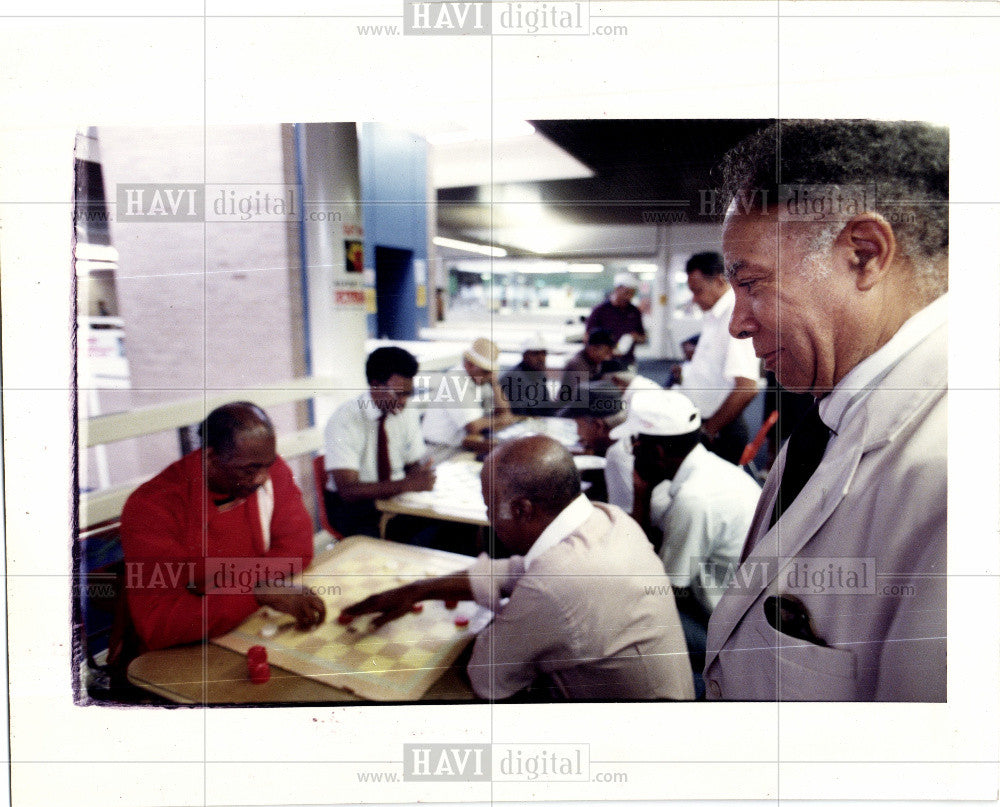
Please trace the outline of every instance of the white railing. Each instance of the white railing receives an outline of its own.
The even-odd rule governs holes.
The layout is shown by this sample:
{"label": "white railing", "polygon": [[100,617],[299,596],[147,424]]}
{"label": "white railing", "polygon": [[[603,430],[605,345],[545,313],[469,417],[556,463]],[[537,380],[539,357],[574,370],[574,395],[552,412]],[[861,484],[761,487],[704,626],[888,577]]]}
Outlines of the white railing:
{"label": "white railing", "polygon": [[[225,403],[240,400],[251,400],[262,408],[321,397],[339,404],[357,393],[352,386],[334,378],[304,377],[250,389],[213,390],[210,394],[160,405],[140,408],[126,412],[99,416],[82,421],[80,425],[80,448],[97,446],[187,426],[202,421],[208,412]],[[144,477],[100,491],[80,493],[80,531],[117,518],[130,494],[149,477]],[[286,459],[311,454],[323,448],[323,426],[315,426],[278,436],[277,452]]]}

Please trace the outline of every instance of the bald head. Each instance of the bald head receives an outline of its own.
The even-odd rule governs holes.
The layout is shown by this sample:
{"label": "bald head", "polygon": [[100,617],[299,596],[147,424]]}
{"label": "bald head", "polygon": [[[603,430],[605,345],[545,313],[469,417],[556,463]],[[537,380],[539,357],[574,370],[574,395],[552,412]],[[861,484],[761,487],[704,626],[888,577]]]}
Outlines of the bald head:
{"label": "bald head", "polygon": [[220,457],[229,457],[236,448],[237,442],[245,439],[274,438],[274,428],[267,414],[252,402],[243,401],[226,404],[217,408],[211,412],[201,426],[202,445],[206,448],[210,448]]}
{"label": "bald head", "polygon": [[554,518],[581,493],[580,475],[571,455],[560,443],[546,436],[535,435],[504,443],[491,453],[484,464],[484,473],[493,473],[496,486],[502,486],[509,497],[526,499],[542,514]]}

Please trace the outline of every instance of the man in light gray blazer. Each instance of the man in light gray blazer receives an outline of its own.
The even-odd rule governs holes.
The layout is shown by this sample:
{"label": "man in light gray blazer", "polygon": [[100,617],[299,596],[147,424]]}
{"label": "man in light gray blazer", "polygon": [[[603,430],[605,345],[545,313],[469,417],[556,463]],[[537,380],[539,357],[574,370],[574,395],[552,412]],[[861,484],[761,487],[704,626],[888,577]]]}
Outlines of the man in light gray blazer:
{"label": "man in light gray blazer", "polygon": [[780,453],[765,485],[736,575],[713,614],[709,627],[705,674],[708,698],[744,700],[883,700],[942,702],[946,700],[946,540],[948,132],[924,124],[865,121],[781,121],[732,150],[724,165],[728,205],[723,238],[726,268],[737,297],[729,329],[735,337],[752,339],[755,351],[786,389],[811,393],[818,401]]}

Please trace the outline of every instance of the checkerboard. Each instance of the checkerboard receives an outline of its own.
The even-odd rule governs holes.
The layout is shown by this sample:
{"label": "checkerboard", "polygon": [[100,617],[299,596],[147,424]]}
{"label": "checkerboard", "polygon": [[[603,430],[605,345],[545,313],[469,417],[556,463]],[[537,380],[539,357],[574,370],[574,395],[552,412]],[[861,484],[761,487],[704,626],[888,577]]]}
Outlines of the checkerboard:
{"label": "checkerboard", "polygon": [[[361,536],[341,540],[330,556],[317,561],[303,576],[301,582],[315,589],[323,597],[327,610],[325,623],[310,631],[299,631],[291,617],[260,609],[230,633],[213,639],[214,643],[244,654],[253,644],[266,646],[270,664],[335,687],[346,689],[363,698],[379,701],[406,701],[419,699],[456,659],[466,645],[488,624],[493,614],[472,602],[460,602],[456,609],[446,609],[441,601],[426,601],[422,612],[409,614],[374,631],[369,630],[370,617],[361,618],[346,626],[336,620],[342,609],[372,594],[418,579],[449,574],[471,565],[468,557]],[[268,639],[261,633],[269,623],[279,630]],[[457,627],[455,621],[460,615],[470,620],[467,627]]]}

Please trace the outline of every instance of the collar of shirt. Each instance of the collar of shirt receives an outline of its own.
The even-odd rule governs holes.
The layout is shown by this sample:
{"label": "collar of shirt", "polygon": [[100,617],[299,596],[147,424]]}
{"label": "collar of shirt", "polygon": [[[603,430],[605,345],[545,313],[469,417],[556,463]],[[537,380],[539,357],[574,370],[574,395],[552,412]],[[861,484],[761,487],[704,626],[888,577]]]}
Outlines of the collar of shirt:
{"label": "collar of shirt", "polygon": [[735,294],[730,286],[717,301],[705,314],[706,317],[710,317],[717,320],[724,319],[727,323],[731,316],[735,305]]}
{"label": "collar of shirt", "polygon": [[841,431],[849,412],[866,397],[877,384],[895,365],[947,319],[947,294],[944,294],[908,319],[885,345],[854,367],[834,388],[831,393],[819,402],[819,413],[822,420],[835,434]]}
{"label": "collar of shirt", "polygon": [[524,560],[525,571],[529,570],[532,562],[543,553],[556,545],[580,527],[591,515],[594,509],[590,501],[581,493],[545,528],[525,555]]}
{"label": "collar of shirt", "polygon": [[378,421],[381,416],[382,412],[376,405],[372,397],[370,390],[366,390],[359,399],[359,405],[368,420],[373,422]]}
{"label": "collar of shirt", "polygon": [[700,444],[696,444],[682,462],[671,483],[669,488],[671,498],[674,498],[682,487],[694,472],[697,466],[703,458],[708,453],[706,448]]}

